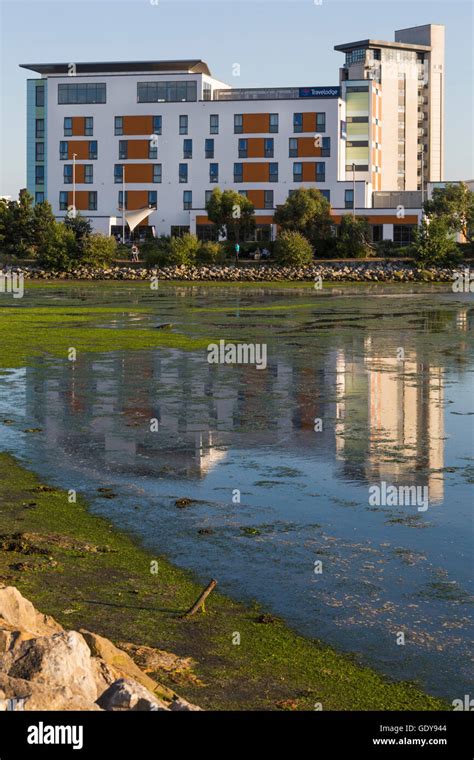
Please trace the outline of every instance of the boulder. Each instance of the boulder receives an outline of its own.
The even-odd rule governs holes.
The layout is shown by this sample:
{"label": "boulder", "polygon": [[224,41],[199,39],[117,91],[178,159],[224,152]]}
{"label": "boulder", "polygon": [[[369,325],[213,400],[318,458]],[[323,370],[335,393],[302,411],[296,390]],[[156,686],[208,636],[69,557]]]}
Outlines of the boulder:
{"label": "boulder", "polygon": [[171,703],[169,707],[170,711],[202,711],[202,708],[195,705],[180,697],[176,697]]}
{"label": "boulder", "polygon": [[34,636],[46,636],[65,630],[53,618],[38,612],[30,601],[23,597],[15,587],[8,587],[2,586],[0,589],[0,629],[17,630],[29,633]]}
{"label": "boulder", "polygon": [[0,672],[0,690],[4,696],[0,701],[0,710],[31,711],[49,710],[73,711],[78,710],[82,711],[89,710],[95,711],[100,710],[99,706],[75,691],[73,687],[63,686],[52,688],[46,684],[15,678]]}
{"label": "boulder", "polygon": [[119,711],[123,710],[142,711],[169,711],[169,709],[163,701],[159,699],[138,682],[128,678],[122,678],[115,681],[97,700],[97,704],[103,709],[109,711]]}

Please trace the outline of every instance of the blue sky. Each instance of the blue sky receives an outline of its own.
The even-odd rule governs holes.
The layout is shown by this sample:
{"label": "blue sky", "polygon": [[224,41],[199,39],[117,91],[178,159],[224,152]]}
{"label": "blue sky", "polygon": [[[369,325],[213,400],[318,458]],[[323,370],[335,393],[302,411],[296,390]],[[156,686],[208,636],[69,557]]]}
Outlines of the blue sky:
{"label": "blue sky", "polygon": [[[457,0],[350,0],[323,0],[320,5],[311,0],[97,0],[0,0],[1,56],[1,113],[0,194],[16,195],[25,184],[26,83],[29,73],[17,67],[21,63],[194,58],[206,59],[213,75],[235,86],[265,86],[326,85],[336,84],[343,55],[333,50],[333,45],[370,37],[391,40],[396,29],[428,23],[441,23],[446,25],[446,179],[474,178],[472,141],[473,129],[472,87],[473,11],[471,3]],[[240,77],[232,76],[234,63],[240,63]]]}

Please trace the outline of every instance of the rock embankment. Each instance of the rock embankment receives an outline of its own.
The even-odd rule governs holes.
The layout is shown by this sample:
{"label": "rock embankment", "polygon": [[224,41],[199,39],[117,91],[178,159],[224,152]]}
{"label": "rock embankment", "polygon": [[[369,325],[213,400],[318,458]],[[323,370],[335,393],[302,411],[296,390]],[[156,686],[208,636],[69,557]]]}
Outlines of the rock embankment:
{"label": "rock embankment", "polygon": [[244,266],[173,266],[158,268],[138,268],[119,266],[102,269],[79,267],[69,272],[48,271],[34,267],[9,267],[3,270],[4,274],[15,272],[23,275],[25,279],[66,280],[149,280],[154,278],[158,280],[207,281],[234,282],[311,281],[320,278],[324,281],[385,282],[415,282],[452,281],[457,270],[450,267],[430,267],[422,270],[412,263],[398,261],[356,262],[352,261],[347,263],[335,262],[315,263],[311,266],[297,267],[282,267],[274,265]]}
{"label": "rock embankment", "polygon": [[[165,686],[156,682],[139,667],[125,650],[116,647],[110,640],[88,631],[67,631],[54,619],[41,613],[14,587],[0,586],[0,710],[37,710],[178,711],[201,710]],[[167,661],[175,656],[153,649],[154,655],[164,655]],[[133,645],[127,647],[133,652]]]}

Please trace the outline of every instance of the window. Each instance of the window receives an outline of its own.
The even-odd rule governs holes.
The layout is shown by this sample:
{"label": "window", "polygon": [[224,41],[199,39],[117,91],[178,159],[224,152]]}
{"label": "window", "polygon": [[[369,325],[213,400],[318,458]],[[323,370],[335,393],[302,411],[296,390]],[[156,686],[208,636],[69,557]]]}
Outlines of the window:
{"label": "window", "polygon": [[330,202],[330,190],[329,190],[323,189],[325,190],[320,190],[321,194],[325,197],[328,202]]}
{"label": "window", "polygon": [[126,160],[128,157],[128,141],[120,140],[119,143],[119,154],[118,156],[119,160]]}
{"label": "window", "polygon": [[[121,189],[118,194],[118,202],[119,210],[123,210],[123,192]],[[128,208],[128,191],[125,191],[125,210],[129,209]]]}
{"label": "window", "polygon": [[357,172],[367,172],[369,169],[368,165],[346,164],[345,168],[346,172],[353,172],[354,170]]}
{"label": "window", "polygon": [[179,167],[179,182],[182,183],[186,183],[188,180],[188,165],[180,162]]}
{"label": "window", "polygon": [[205,208],[207,208],[207,204],[208,204],[211,198],[213,191],[211,190],[206,190],[205,193]]}
{"label": "window", "polygon": [[325,180],[325,162],[316,162],[316,176],[315,181],[318,182],[324,182]]}
{"label": "window", "polygon": [[267,209],[273,209],[274,205],[274,194],[273,190],[265,190],[264,193],[264,208]]}
{"label": "window", "polygon": [[270,163],[269,166],[269,181],[272,182],[278,182],[278,163]]}
{"label": "window", "polygon": [[122,183],[123,181],[123,165],[119,164],[117,166],[117,163],[114,167],[114,182],[115,184]]}
{"label": "window", "polygon": [[377,243],[377,242],[381,242],[383,239],[383,225],[379,224],[381,225],[372,225],[372,242]]}
{"label": "window", "polygon": [[68,158],[69,149],[69,145],[67,141],[60,141],[60,150],[59,148],[60,156],[60,160],[67,160]]}
{"label": "window", "polygon": [[412,232],[416,225],[394,225],[393,230],[393,241],[395,245],[402,246],[408,245],[412,243]]}
{"label": "window", "polygon": [[216,183],[218,182],[219,172],[219,165],[216,163],[211,163],[209,166],[209,179],[210,183]]}
{"label": "window", "polygon": [[346,189],[345,192],[344,200],[345,204],[345,208],[353,208],[354,197],[353,190],[351,189]]}
{"label": "window", "polygon": [[192,208],[192,192],[188,190],[183,192],[183,209],[186,210],[191,210]]}
{"label": "window", "polygon": [[45,89],[44,85],[37,85],[36,87],[35,98],[35,103],[36,107],[44,107],[45,101]]}
{"label": "window", "polygon": [[214,114],[210,114],[210,134],[218,134],[219,132],[219,115]]}
{"label": "window", "polygon": [[93,117],[84,117],[84,132],[85,136],[92,136],[93,134]]}
{"label": "window", "polygon": [[214,157],[214,139],[210,138],[205,140],[205,158],[208,159],[213,159]]}
{"label": "window", "polygon": [[196,225],[196,235],[200,241],[218,241],[218,227],[213,224],[208,224],[206,225]]}
{"label": "window", "polygon": [[68,191],[61,191],[59,195],[59,206],[60,210],[67,210],[68,208],[68,201],[69,195]]}
{"label": "window", "polygon": [[72,136],[72,118],[70,117],[65,117],[64,120],[64,136]]}
{"label": "window", "polygon": [[153,133],[157,135],[161,135],[162,133],[162,116],[160,115],[155,115],[157,116],[153,116]]}
{"label": "window", "polygon": [[242,133],[243,131],[243,115],[241,114],[234,114],[234,133]]}
{"label": "window", "polygon": [[274,156],[274,139],[272,138],[268,138],[264,139],[264,155],[267,159]]}
{"label": "window", "polygon": [[58,104],[93,104],[106,102],[106,83],[76,83],[74,84],[58,84]]}
{"label": "window", "polygon": [[301,113],[294,113],[293,118],[293,129],[295,133],[304,131],[303,130],[303,114]]}
{"label": "window", "polygon": [[69,164],[65,164],[63,168],[63,178],[64,184],[72,184],[73,180],[73,166]]}
{"label": "window", "polygon": [[248,140],[246,139],[239,139],[238,144],[238,157],[241,158],[247,158],[248,154]]}
{"label": "window", "polygon": [[152,178],[153,183],[161,183],[162,181],[162,164],[154,164],[153,167],[153,180]]}
{"label": "window", "polygon": [[93,165],[87,164],[88,165],[84,165],[84,183],[87,184],[92,184],[93,182]]}
{"label": "window", "polygon": [[278,114],[270,114],[269,125],[269,132],[272,133],[278,133],[279,129],[279,118]]}
{"label": "window", "polygon": [[171,225],[171,236],[174,237],[183,237],[185,234],[189,234],[190,230],[190,227],[185,225]]}
{"label": "window", "polygon": [[183,158],[186,159],[191,159],[192,157],[192,139],[186,139],[184,140],[183,141]]}
{"label": "window", "polygon": [[44,119],[36,119],[35,130],[35,134],[36,138],[44,138]]}
{"label": "window", "polygon": [[44,142],[36,142],[35,151],[36,162],[37,161],[44,161]]}
{"label": "window", "polygon": [[35,204],[43,203],[45,199],[44,194],[44,192],[36,192],[35,195]]}
{"label": "window", "polygon": [[321,156],[324,157],[329,157],[330,155],[330,137],[323,137],[322,140]]}
{"label": "window", "polygon": [[157,208],[157,191],[155,190],[150,190],[152,191],[148,191],[148,208]]}
{"label": "window", "polygon": [[203,83],[203,100],[206,101],[210,101],[212,98],[212,88],[210,83],[204,82]]}
{"label": "window", "polygon": [[38,185],[43,185],[44,183],[44,166],[42,165],[37,165],[35,168],[35,184]]}
{"label": "window", "polygon": [[296,182],[301,182],[303,179],[303,174],[302,163],[300,162],[295,162],[293,165],[293,181]]}
{"label": "window", "polygon": [[89,141],[88,146],[88,156],[89,160],[96,160],[98,155],[98,145],[97,141]]}
{"label": "window", "polygon": [[242,182],[243,180],[243,164],[241,163],[234,163],[234,181],[235,183]]}
{"label": "window", "polygon": [[158,146],[151,141],[153,140],[149,140],[148,145],[148,159],[152,160],[156,160],[158,156]]}
{"label": "window", "polygon": [[117,135],[123,135],[123,117],[121,116],[115,116],[114,123],[114,134]]}
{"label": "window", "polygon": [[248,197],[248,191],[246,190],[239,190],[238,193],[243,196],[246,197]]}
{"label": "window", "polygon": [[298,139],[296,138],[289,138],[289,157],[297,157],[298,155]]}
{"label": "window", "polygon": [[95,191],[89,191],[88,196],[88,209],[91,210],[97,210],[97,192]]}
{"label": "window", "polygon": [[179,118],[179,133],[180,135],[184,135],[188,134],[188,116],[186,115],[180,115]]}
{"label": "window", "polygon": [[141,82],[137,83],[137,102],[141,103],[154,102],[172,102],[193,101],[197,100],[197,81],[184,80],[184,81]]}
{"label": "window", "polygon": [[326,114],[324,113],[317,113],[316,116],[316,131],[318,132],[322,132],[326,130]]}

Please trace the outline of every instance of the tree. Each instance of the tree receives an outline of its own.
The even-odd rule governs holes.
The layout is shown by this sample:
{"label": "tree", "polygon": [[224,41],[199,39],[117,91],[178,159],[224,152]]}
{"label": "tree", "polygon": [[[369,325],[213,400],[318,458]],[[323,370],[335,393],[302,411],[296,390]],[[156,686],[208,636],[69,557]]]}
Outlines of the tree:
{"label": "tree", "polygon": [[198,264],[209,264],[213,265],[223,261],[223,251],[222,247],[219,243],[212,241],[206,241],[201,244],[197,252],[196,260]]}
{"label": "tree", "polygon": [[206,208],[209,220],[218,226],[219,233],[229,239],[240,241],[249,233],[253,231],[255,224],[254,206],[248,198],[233,190],[226,190],[223,192],[216,187],[207,203]]}
{"label": "tree", "polygon": [[9,237],[11,226],[12,215],[11,204],[5,199],[0,198],[0,249],[6,251],[9,246]]}
{"label": "tree", "polygon": [[86,266],[101,267],[109,265],[115,257],[117,244],[115,238],[111,236],[107,236],[99,233],[96,233],[85,236],[82,254],[80,263]]}
{"label": "tree", "polygon": [[33,238],[35,249],[42,247],[46,244],[49,237],[55,233],[55,228],[58,223],[56,221],[50,204],[47,200],[34,206],[33,213],[32,227],[33,229]]}
{"label": "tree", "polygon": [[4,237],[4,247],[6,252],[21,257],[25,257],[31,254],[33,242],[33,198],[26,188],[20,191],[18,201],[12,201],[8,202],[8,212],[6,216],[6,227],[3,233]]}
{"label": "tree", "polygon": [[302,188],[297,190],[288,197],[284,204],[277,209],[274,215],[274,222],[284,231],[293,231],[301,233],[312,243],[317,255],[324,255],[333,242],[332,228],[333,222],[330,212],[331,207],[329,202],[320,191],[314,188]]}
{"label": "tree", "polygon": [[367,218],[363,217],[355,217],[351,214],[347,214],[342,216],[338,231],[337,244],[337,249],[338,255],[342,258],[362,258],[370,254],[372,248],[369,242],[370,228]]}
{"label": "tree", "polygon": [[472,243],[474,239],[474,194],[465,183],[462,182],[457,184],[449,183],[444,187],[434,188],[431,199],[426,201],[423,206],[425,214],[429,219],[442,218],[446,220],[449,229],[454,232],[458,232],[463,234],[468,242]]}
{"label": "tree", "polygon": [[414,230],[413,235],[412,249],[415,259],[421,266],[433,264],[444,264],[456,250],[456,245],[453,239],[449,224],[446,218],[434,216],[431,220],[423,218],[420,225]]}
{"label": "tree", "polygon": [[194,235],[188,233],[180,237],[172,237],[169,244],[169,256],[168,263],[171,265],[182,265],[189,266],[194,264],[200,244],[198,238]]}
{"label": "tree", "polygon": [[313,257],[313,250],[311,245],[307,239],[301,234],[295,231],[283,231],[277,238],[274,245],[274,254],[276,262],[282,266],[303,266],[311,264]]}
{"label": "tree", "polygon": [[64,221],[65,226],[73,232],[75,236],[77,244],[77,252],[79,257],[83,254],[86,238],[92,233],[92,226],[91,222],[80,214],[78,211],[75,215],[66,214]]}
{"label": "tree", "polygon": [[48,234],[41,236],[37,248],[37,255],[39,265],[47,269],[58,271],[68,271],[73,268],[77,261],[77,242],[73,231],[65,225],[55,221]]}

